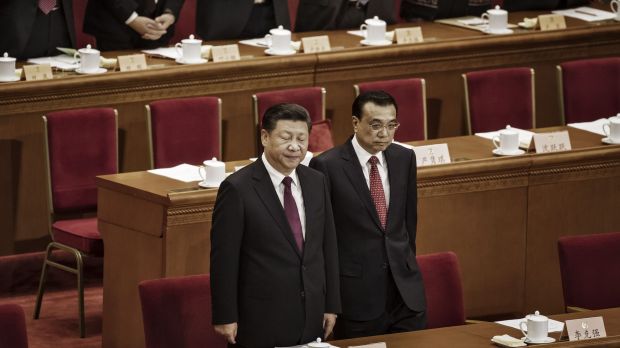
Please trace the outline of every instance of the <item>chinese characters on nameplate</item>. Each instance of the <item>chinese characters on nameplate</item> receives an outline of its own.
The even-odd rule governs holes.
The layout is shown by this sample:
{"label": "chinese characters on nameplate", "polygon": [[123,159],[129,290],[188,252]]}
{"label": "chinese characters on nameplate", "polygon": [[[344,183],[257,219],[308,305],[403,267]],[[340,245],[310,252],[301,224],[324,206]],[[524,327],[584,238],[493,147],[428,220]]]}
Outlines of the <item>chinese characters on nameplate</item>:
{"label": "chinese characters on nameplate", "polygon": [[556,132],[533,134],[533,141],[534,139],[536,153],[545,153],[567,151],[571,150],[571,146],[568,131],[562,131],[560,132]]}
{"label": "chinese characters on nameplate", "polygon": [[413,149],[416,155],[416,161],[418,167],[428,166],[451,163],[448,147],[446,143],[441,143],[443,144],[439,144],[420,146],[415,146]]}
{"label": "chinese characters on nameplate", "polygon": [[146,63],[146,59],[144,54],[135,54],[133,55],[128,55],[118,56],[118,61],[121,72],[134,71],[144,70],[148,68]]}
{"label": "chinese characters on nameplate", "polygon": [[53,78],[51,67],[49,64],[42,64],[38,65],[24,65],[23,68],[26,80],[26,81],[30,81],[47,80]]}
{"label": "chinese characters on nameplate", "polygon": [[230,45],[214,46],[211,48],[211,52],[214,62],[218,62],[237,61],[241,59],[240,57],[239,48],[237,44],[232,44]]}
{"label": "chinese characters on nameplate", "polygon": [[331,48],[329,38],[326,34],[321,36],[317,36],[302,38],[301,40],[304,53],[314,53],[331,51]]}
{"label": "chinese characters on nameplate", "polygon": [[538,16],[538,20],[541,31],[555,30],[566,29],[565,19],[563,15],[555,14],[549,14],[543,15]]}
{"label": "chinese characters on nameplate", "polygon": [[603,319],[600,315],[599,317],[581,318],[582,319],[567,320],[566,323],[567,332],[569,337],[569,341],[587,340],[589,339],[602,338],[607,336],[604,325]]}
{"label": "chinese characters on nameplate", "polygon": [[421,29],[421,27],[412,27],[410,28],[399,28],[394,30],[397,44],[401,44],[420,43],[424,41]]}

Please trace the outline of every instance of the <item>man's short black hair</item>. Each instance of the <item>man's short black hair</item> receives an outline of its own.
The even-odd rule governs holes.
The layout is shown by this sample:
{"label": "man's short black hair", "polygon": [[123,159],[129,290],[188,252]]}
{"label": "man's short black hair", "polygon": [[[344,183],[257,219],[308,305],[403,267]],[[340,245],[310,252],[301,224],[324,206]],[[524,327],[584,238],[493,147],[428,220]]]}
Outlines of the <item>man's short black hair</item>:
{"label": "man's short black hair", "polygon": [[391,95],[384,91],[380,90],[367,91],[369,92],[362,93],[355,99],[352,105],[352,115],[356,117],[360,120],[362,119],[362,114],[363,108],[367,103],[371,103],[380,106],[388,106],[393,105],[395,108],[397,114],[398,112],[398,107],[395,100]]}
{"label": "man's short black hair", "polygon": [[261,127],[269,133],[275,129],[278,121],[282,120],[301,121],[306,122],[308,128],[308,132],[310,132],[312,125],[308,111],[303,107],[297,104],[289,103],[283,103],[274,105],[267,109],[263,117]]}

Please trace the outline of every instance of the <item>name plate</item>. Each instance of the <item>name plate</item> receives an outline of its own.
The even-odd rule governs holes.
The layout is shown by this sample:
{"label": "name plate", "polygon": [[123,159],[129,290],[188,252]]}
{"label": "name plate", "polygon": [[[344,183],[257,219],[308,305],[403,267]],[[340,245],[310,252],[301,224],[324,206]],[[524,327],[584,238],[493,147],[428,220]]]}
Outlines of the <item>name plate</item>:
{"label": "name plate", "polygon": [[541,31],[555,30],[566,29],[565,17],[563,15],[553,14],[549,14],[543,15],[538,16],[538,20]]}
{"label": "name plate", "polygon": [[424,41],[421,29],[421,27],[412,27],[410,28],[401,28],[395,29],[395,33],[396,39],[397,44],[401,44],[420,43]]}
{"label": "name plate", "polygon": [[323,35],[321,36],[317,36],[302,38],[301,40],[304,53],[314,53],[331,51],[331,47],[328,35]]}
{"label": "name plate", "polygon": [[23,69],[25,76],[26,81],[31,81],[46,80],[53,79],[53,76],[50,64],[41,64],[39,65],[23,65]]}
{"label": "name plate", "polygon": [[569,337],[569,341],[575,341],[592,339],[599,338],[607,337],[604,325],[603,319],[600,315],[599,317],[584,318],[580,319],[568,320],[566,322],[567,332]]}
{"label": "name plate", "polygon": [[133,71],[146,70],[148,67],[146,62],[146,58],[144,54],[135,54],[133,55],[128,55],[118,56],[118,61],[121,72]]}
{"label": "name plate", "polygon": [[446,164],[451,163],[448,147],[446,143],[441,143],[443,144],[438,144],[421,146],[417,146],[413,148],[416,156],[417,167],[429,166],[442,164]]}
{"label": "name plate", "polygon": [[545,153],[567,151],[571,150],[571,146],[568,131],[563,131],[559,132],[555,132],[536,134],[533,135],[533,141],[534,139],[536,153]]}
{"label": "name plate", "polygon": [[213,46],[211,49],[211,54],[213,58],[214,62],[238,61],[241,59],[239,51],[239,48],[237,44],[230,44],[232,45]]}

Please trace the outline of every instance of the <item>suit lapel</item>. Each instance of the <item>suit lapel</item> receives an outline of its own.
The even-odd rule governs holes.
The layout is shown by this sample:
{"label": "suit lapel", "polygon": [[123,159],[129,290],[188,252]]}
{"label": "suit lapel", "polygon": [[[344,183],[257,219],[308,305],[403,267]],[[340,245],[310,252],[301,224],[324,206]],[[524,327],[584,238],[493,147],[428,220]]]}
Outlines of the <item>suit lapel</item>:
{"label": "suit lapel", "polygon": [[254,188],[269,213],[275,221],[279,229],[300,258],[302,257],[297,246],[283,208],[275,190],[270,177],[260,157],[256,162],[253,175],[254,183]]}
{"label": "suit lapel", "polygon": [[345,173],[353,186],[359,197],[366,207],[370,216],[378,228],[382,230],[381,224],[373,201],[372,200],[368,186],[366,183],[360,162],[356,154],[350,138],[341,152],[343,160],[347,163],[343,167]]}

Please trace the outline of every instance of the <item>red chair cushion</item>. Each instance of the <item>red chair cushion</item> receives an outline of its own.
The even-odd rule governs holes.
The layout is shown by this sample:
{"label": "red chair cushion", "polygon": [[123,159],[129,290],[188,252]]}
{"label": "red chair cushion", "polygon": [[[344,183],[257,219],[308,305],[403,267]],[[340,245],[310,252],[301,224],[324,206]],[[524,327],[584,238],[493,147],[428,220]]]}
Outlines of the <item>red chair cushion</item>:
{"label": "red chair cushion", "polygon": [[309,138],[308,150],[312,152],[322,152],[332,148],[334,145],[332,138],[331,127],[331,122],[328,120],[323,120],[312,124],[312,129]]}
{"label": "red chair cushion", "polygon": [[434,328],[461,325],[465,323],[465,318],[462,286],[459,266],[456,254],[452,252],[437,253],[417,256],[417,261],[424,281],[425,291],[427,302],[427,328]]}
{"label": "red chair cushion", "polygon": [[565,306],[575,306],[590,309],[597,309],[615,307],[620,307],[620,232],[601,234],[564,237],[559,239],[558,244],[559,256]]}
{"label": "red chair cushion", "polygon": [[170,167],[183,163],[198,164],[213,157],[221,159],[220,131],[221,123],[219,112],[219,99],[215,97],[197,97],[156,101],[150,104],[154,162],[155,168]]}
{"label": "red chair cushion", "polygon": [[99,256],[103,256],[103,241],[99,232],[97,222],[97,217],[91,218],[64,220],[58,221],[52,224],[52,232],[54,241],[74,248],[82,252],[90,255]]}
{"label": "red chair cushion", "polygon": [[143,281],[139,286],[145,335],[146,348],[163,348],[174,347],[197,348],[224,348],[228,345],[223,337],[215,333],[211,323],[211,296],[209,275],[198,275],[175,278],[169,278]]}
{"label": "red chair cushion", "polygon": [[534,105],[532,105],[532,77],[530,68],[509,68],[466,73],[468,89],[469,108],[471,119],[472,133],[494,131],[504,128],[508,125],[523,129],[533,128],[533,121]]}
{"label": "red chair cushion", "polygon": [[566,123],[593,121],[600,118],[614,116],[620,112],[620,57],[613,58],[593,59],[561,63],[562,73],[563,98]]}
{"label": "red chair cushion", "polygon": [[398,118],[400,125],[395,134],[395,140],[402,142],[425,139],[425,105],[423,80],[418,78],[391,80],[362,83],[358,85],[360,93],[367,92],[373,90],[382,90],[390,94],[395,100],[398,106]]}
{"label": "red chair cushion", "polygon": [[27,330],[26,328],[25,315],[22,307],[16,304],[9,303],[5,304],[0,304],[0,347],[21,348],[28,348]]}
{"label": "red chair cushion", "polygon": [[282,90],[258,93],[256,94],[258,107],[258,124],[260,125],[264,114],[268,108],[274,105],[282,103],[294,103],[303,106],[308,112],[312,122],[317,122],[323,120],[323,96],[321,87],[305,87],[307,88],[302,88]]}

